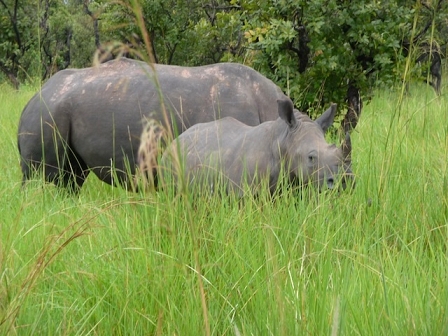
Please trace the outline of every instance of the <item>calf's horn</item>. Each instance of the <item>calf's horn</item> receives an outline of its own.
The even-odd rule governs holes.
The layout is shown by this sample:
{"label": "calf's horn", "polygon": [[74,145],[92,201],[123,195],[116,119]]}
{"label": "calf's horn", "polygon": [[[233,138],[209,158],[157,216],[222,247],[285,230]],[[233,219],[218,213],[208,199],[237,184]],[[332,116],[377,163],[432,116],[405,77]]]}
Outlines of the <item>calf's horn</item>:
{"label": "calf's horn", "polygon": [[350,133],[348,132],[346,132],[344,141],[343,141],[342,145],[343,159],[345,163],[351,162],[351,151],[352,147],[351,144],[351,140]]}

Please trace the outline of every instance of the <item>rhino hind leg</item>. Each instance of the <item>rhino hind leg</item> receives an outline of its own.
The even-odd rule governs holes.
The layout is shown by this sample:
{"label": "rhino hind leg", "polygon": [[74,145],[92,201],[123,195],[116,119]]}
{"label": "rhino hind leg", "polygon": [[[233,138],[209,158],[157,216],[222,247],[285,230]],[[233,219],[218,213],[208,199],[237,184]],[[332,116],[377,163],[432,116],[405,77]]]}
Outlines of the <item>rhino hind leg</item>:
{"label": "rhino hind leg", "polygon": [[88,176],[89,172],[88,168],[84,161],[70,149],[68,151],[66,160],[64,160],[64,169],[60,171],[58,175],[58,179],[56,184],[69,190],[69,191],[77,193],[80,190]]}
{"label": "rhino hind leg", "polygon": [[22,187],[37,174],[43,174],[46,182],[53,183],[58,186],[66,189],[77,194],[84,183],[89,173],[88,168],[82,159],[69,149],[58,159],[56,153],[51,153],[54,155],[47,155],[45,160],[30,159],[26,160],[22,158],[21,163],[22,175]]}

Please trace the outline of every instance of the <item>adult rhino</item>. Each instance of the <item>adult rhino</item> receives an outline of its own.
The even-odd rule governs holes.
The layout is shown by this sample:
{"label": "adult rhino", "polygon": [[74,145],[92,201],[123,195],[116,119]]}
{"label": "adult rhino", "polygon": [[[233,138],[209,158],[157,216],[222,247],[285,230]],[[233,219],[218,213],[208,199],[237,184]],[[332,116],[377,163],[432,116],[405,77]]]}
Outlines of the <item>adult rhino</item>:
{"label": "adult rhino", "polygon": [[18,130],[18,145],[24,182],[29,179],[35,170],[43,170],[46,180],[78,191],[91,170],[103,181],[112,184],[117,180],[122,183],[129,183],[129,174],[135,174],[138,149],[145,119],[152,118],[180,133],[197,123],[210,121],[224,117],[232,117],[248,125],[254,126],[266,121],[275,119],[277,115],[276,100],[286,97],[274,83],[253,69],[240,64],[226,63],[196,67],[183,67],[154,64],[150,66],[143,62],[121,58],[92,68],[63,70],[54,75],[28,103],[22,113]]}
{"label": "adult rhino", "polygon": [[241,194],[246,182],[256,194],[263,180],[268,181],[268,188],[272,194],[276,189],[283,166],[290,183],[301,185],[312,184],[320,189],[325,188],[334,188],[342,176],[341,186],[346,188],[346,178],[351,176],[351,140],[348,132],[341,149],[327,143],[323,134],[333,122],[336,110],[336,104],[332,104],[330,108],[315,121],[294,109],[290,99],[278,100],[278,118],[274,121],[269,121],[257,126],[248,126],[231,117],[212,122],[197,124],[186,131],[170,144],[162,156],[159,173],[165,178],[165,183],[169,183],[173,176],[176,184],[181,176],[188,186],[195,185],[213,189],[216,183],[224,183],[226,190]]}

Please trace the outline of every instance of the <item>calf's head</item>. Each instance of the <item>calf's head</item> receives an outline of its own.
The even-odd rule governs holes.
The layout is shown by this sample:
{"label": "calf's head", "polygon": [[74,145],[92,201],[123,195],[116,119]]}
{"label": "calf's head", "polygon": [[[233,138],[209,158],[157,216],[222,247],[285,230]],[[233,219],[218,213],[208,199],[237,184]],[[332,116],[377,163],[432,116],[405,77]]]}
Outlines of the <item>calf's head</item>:
{"label": "calf's head", "polygon": [[289,170],[290,178],[297,181],[302,185],[312,184],[321,190],[325,188],[332,189],[338,185],[345,189],[348,181],[352,177],[351,166],[351,145],[350,136],[348,132],[340,149],[333,144],[329,144],[325,139],[325,132],[332,125],[336,111],[337,105],[333,103],[327,111],[314,121],[307,116],[297,111],[294,111],[291,101],[287,100],[278,100],[279,116],[286,122],[287,126],[285,135],[282,146],[282,152]]}

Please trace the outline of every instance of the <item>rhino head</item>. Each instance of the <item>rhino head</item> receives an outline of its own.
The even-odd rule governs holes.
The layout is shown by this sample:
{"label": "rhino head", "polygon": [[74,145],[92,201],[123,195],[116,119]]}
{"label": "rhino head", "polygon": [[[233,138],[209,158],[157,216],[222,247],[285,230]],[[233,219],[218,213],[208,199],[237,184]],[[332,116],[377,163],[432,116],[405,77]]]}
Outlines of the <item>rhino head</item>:
{"label": "rhino head", "polygon": [[[327,188],[332,189],[339,185],[341,188],[345,189],[352,175],[351,168],[351,143],[350,134],[347,133],[341,148],[327,142],[325,138],[325,133],[332,124],[336,113],[337,105],[334,104],[317,119],[314,121],[304,114],[296,110],[293,113],[287,112],[293,110],[291,106],[285,107],[280,105],[285,104],[293,104],[287,100],[282,101],[278,100],[280,117],[288,124],[288,130],[283,143],[287,145],[282,150],[285,161],[289,167],[290,179],[296,181],[301,185],[313,185],[320,190]],[[284,114],[280,111],[286,111]]]}

